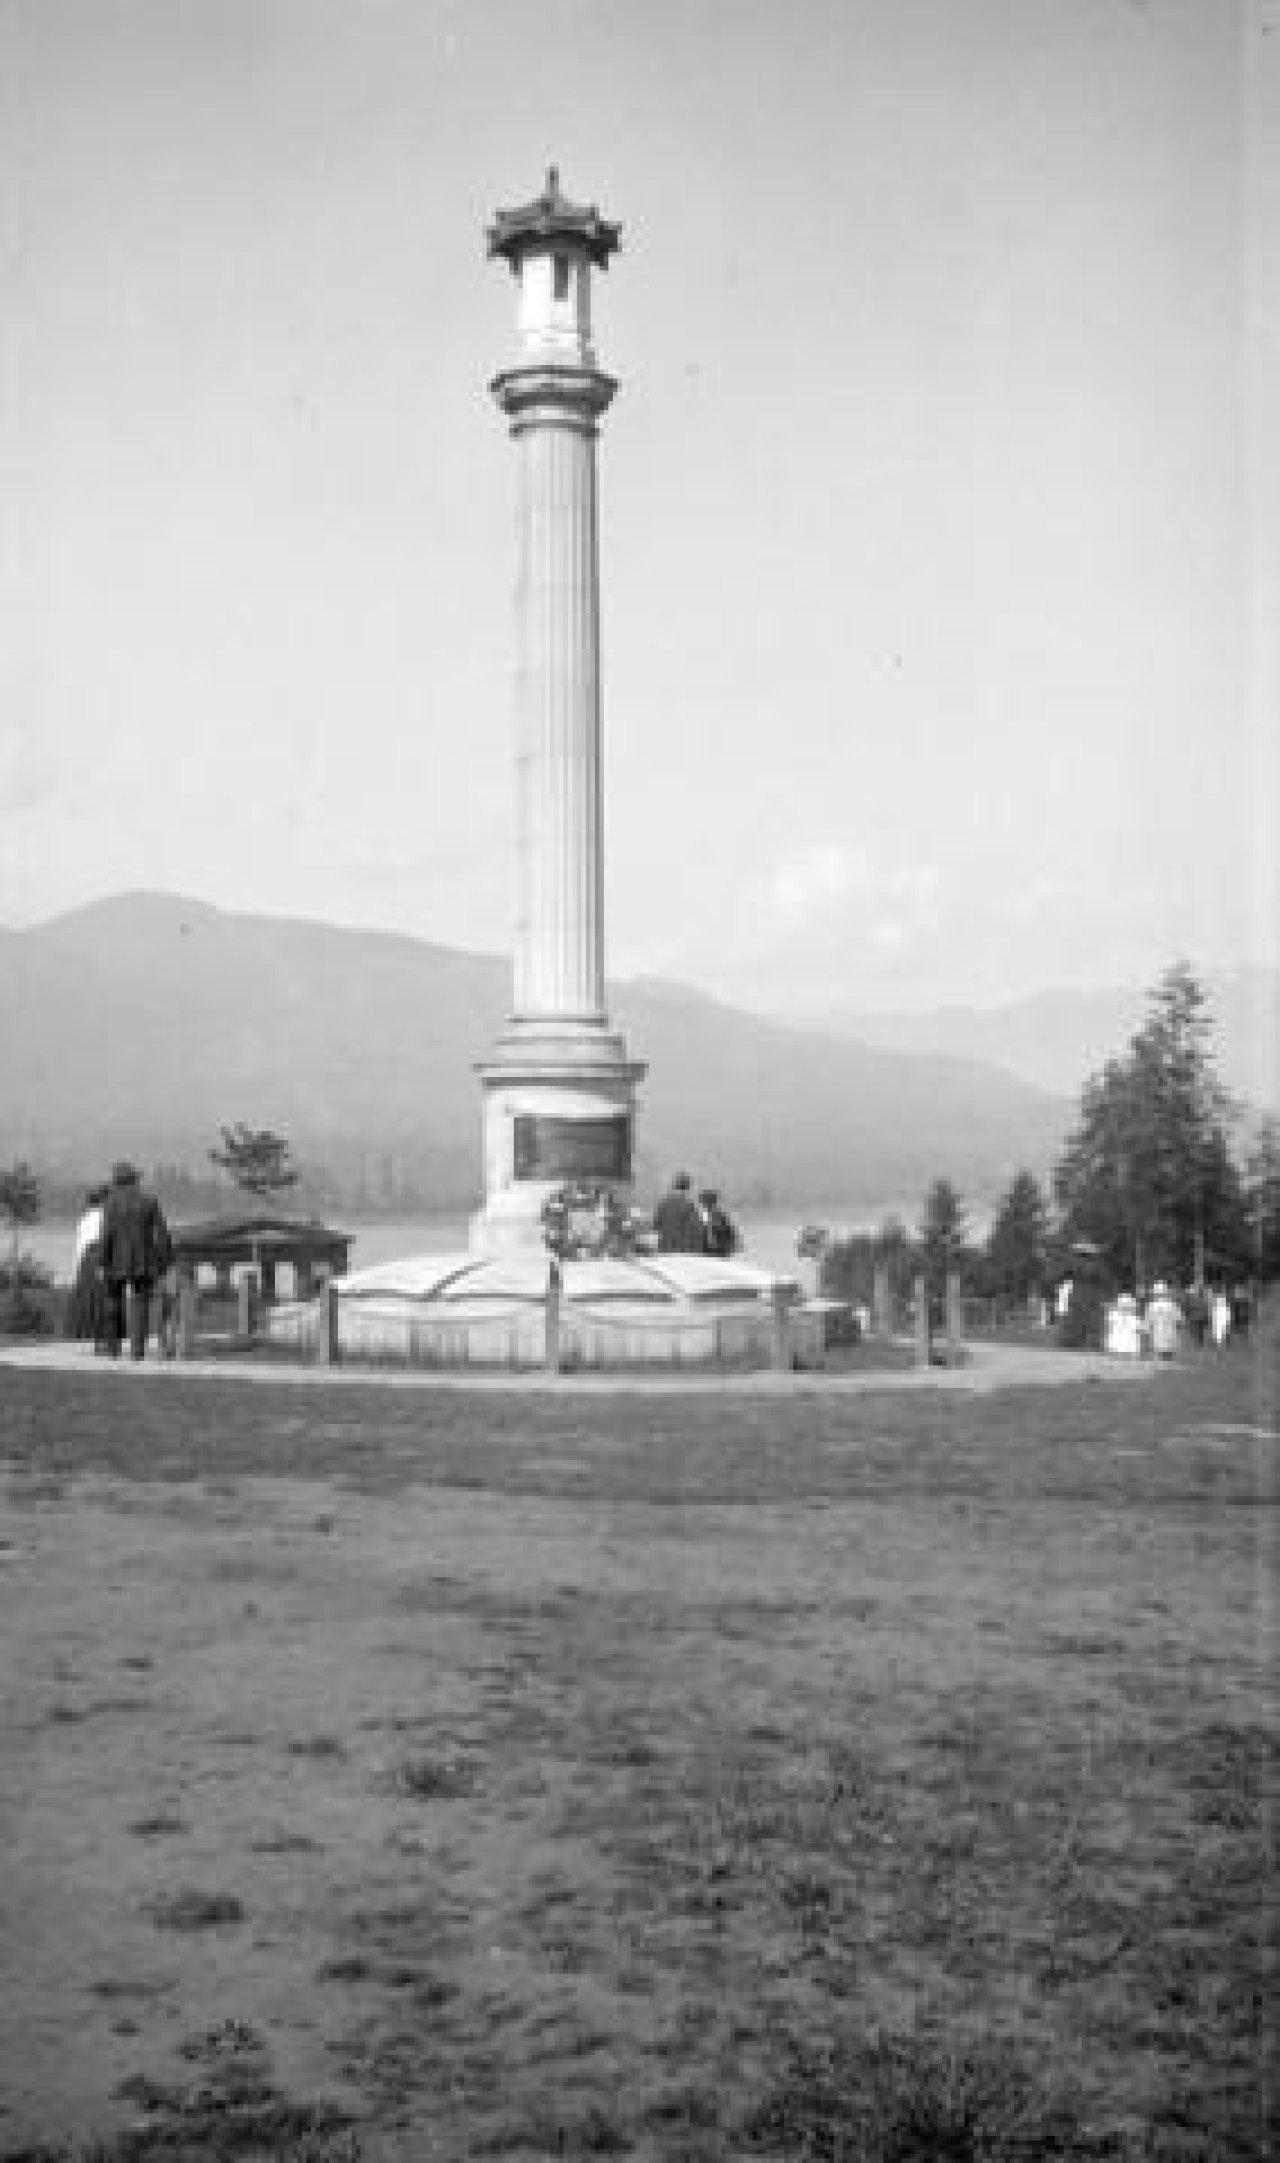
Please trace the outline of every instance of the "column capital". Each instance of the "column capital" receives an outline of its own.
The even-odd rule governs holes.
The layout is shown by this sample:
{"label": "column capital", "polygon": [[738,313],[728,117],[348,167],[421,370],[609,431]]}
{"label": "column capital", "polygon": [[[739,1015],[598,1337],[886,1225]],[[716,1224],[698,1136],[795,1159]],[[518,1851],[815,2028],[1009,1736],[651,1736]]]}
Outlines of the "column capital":
{"label": "column capital", "polygon": [[596,369],[534,364],[504,370],[493,379],[489,387],[495,400],[511,420],[513,434],[534,425],[566,426],[594,435],[596,419],[609,407],[618,387],[616,380]]}

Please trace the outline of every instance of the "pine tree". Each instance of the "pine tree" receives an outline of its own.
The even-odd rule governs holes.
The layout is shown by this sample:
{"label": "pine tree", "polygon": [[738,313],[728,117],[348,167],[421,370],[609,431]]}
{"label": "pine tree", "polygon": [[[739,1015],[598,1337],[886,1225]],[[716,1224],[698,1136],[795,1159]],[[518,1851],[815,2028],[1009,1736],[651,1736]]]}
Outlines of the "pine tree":
{"label": "pine tree", "polygon": [[24,1276],[31,1268],[30,1257],[24,1258],[20,1245],[21,1229],[39,1221],[42,1209],[41,1187],[37,1178],[26,1160],[18,1160],[0,1173],[0,1213],[9,1227],[11,1243],[8,1267],[9,1317],[12,1326],[18,1326],[21,1314]]}
{"label": "pine tree", "polygon": [[1204,994],[1186,963],[1178,963],[1163,976],[1150,995],[1150,1012],[1123,1057],[1112,1060],[1084,1086],[1078,1122],[1053,1176],[1066,1239],[1093,1241],[1114,1281],[1146,1283],[1161,1275],[1189,1283],[1203,1258],[1223,1269],[1237,1265],[1245,1231],[1243,1195],[1225,1132],[1231,1106],[1214,1069],[1211,1023]]}
{"label": "pine tree", "polygon": [[1034,1176],[1029,1171],[1019,1171],[999,1204],[986,1247],[986,1276],[992,1290],[1024,1303],[1045,1284],[1047,1272],[1048,1205]]}
{"label": "pine tree", "polygon": [[290,1146],[287,1140],[268,1129],[254,1130],[242,1122],[234,1126],[221,1128],[222,1147],[209,1150],[211,1161],[229,1174],[238,1186],[257,1197],[264,1198],[297,1184],[298,1172],[289,1162]]}
{"label": "pine tree", "polygon": [[1263,1124],[1249,1159],[1246,1201],[1251,1233],[1252,1265],[1259,1278],[1270,1281],[1280,1277],[1280,1122],[1269,1118]]}
{"label": "pine tree", "polygon": [[931,1296],[936,1299],[943,1294],[948,1274],[960,1266],[967,1238],[967,1222],[963,1203],[957,1190],[947,1178],[938,1178],[932,1184],[926,1198],[920,1237],[921,1254]]}

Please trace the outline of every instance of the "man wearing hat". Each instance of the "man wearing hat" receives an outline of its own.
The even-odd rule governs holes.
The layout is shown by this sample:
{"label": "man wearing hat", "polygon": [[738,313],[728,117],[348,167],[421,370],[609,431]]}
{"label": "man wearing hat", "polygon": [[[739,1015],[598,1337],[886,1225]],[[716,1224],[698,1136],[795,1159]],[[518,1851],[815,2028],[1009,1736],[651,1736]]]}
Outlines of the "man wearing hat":
{"label": "man wearing hat", "polygon": [[128,1307],[130,1350],[135,1361],[144,1359],[152,1288],[168,1267],[173,1253],[168,1228],[157,1200],[142,1189],[135,1166],[125,1161],[116,1164],[104,1207],[101,1263],[105,1284],[107,1353],[114,1358],[119,1358]]}

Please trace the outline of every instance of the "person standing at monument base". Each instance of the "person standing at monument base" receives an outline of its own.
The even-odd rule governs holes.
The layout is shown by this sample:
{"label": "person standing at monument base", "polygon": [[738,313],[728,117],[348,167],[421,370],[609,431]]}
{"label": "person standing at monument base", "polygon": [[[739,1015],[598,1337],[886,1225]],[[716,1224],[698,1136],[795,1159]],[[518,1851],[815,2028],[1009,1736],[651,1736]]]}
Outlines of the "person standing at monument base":
{"label": "person standing at monument base", "polygon": [[653,1221],[659,1253],[704,1254],[705,1238],[702,1216],[694,1199],[689,1175],[682,1171],[676,1174],[667,1192],[661,1197],[654,1210]]}
{"label": "person standing at monument base", "polygon": [[105,1346],[109,1357],[119,1358],[127,1317],[131,1357],[138,1362],[145,1357],[152,1288],[172,1261],[172,1243],[159,1201],[142,1189],[135,1166],[123,1160],[115,1166],[104,1209],[102,1256],[106,1311]]}
{"label": "person standing at monument base", "polygon": [[725,1259],[731,1257],[741,1244],[740,1236],[728,1213],[720,1202],[717,1190],[709,1187],[700,1190],[698,1202],[703,1231],[703,1251],[712,1258]]}
{"label": "person standing at monument base", "polygon": [[92,1338],[95,1352],[104,1349],[105,1308],[101,1261],[101,1248],[107,1187],[99,1184],[87,1192],[84,1208],[76,1228],[73,1290],[68,1319],[68,1335],[80,1339]]}

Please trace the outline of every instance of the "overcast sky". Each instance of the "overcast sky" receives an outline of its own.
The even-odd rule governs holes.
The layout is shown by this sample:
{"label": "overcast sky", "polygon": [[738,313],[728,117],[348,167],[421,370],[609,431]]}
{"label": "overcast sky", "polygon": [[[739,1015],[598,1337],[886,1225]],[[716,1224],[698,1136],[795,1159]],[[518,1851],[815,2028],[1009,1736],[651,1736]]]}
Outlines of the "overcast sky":
{"label": "overcast sky", "polygon": [[622,387],[600,437],[608,928],[610,972],[661,971],[766,1009],[999,998],[1047,982],[1149,977],[1178,951],[1213,963],[1276,957],[1276,717],[1264,688],[1273,561],[1277,0],[538,0],[0,0],[0,923],[18,927],[129,886],[505,951],[513,908],[512,627],[514,453],[486,383],[514,354],[514,283],[482,246],[491,212],[534,194],[553,159],[567,191],[623,223],[623,247],[597,292],[597,348]]}

